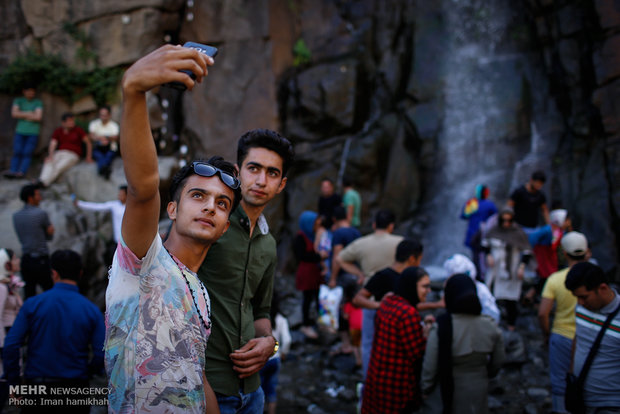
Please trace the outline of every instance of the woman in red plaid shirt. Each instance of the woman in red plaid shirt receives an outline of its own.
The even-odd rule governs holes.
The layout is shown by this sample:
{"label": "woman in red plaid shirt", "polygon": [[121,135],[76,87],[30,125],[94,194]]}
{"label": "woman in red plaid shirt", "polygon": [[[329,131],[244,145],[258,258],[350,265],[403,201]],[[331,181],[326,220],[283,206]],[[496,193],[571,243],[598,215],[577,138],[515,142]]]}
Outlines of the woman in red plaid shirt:
{"label": "woman in red plaid shirt", "polygon": [[417,410],[421,404],[421,394],[419,382],[426,341],[423,332],[421,317],[415,307],[420,302],[425,300],[430,287],[430,278],[424,269],[417,267],[410,267],[403,271],[396,285],[394,294],[383,298],[375,318],[375,331],[369,368],[363,391],[362,414],[371,414],[408,413]]}

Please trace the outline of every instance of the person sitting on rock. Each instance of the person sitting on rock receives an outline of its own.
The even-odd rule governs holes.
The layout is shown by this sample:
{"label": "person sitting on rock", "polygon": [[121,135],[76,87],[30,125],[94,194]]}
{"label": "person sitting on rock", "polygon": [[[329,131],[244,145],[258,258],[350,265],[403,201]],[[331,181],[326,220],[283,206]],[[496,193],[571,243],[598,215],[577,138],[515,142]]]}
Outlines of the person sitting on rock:
{"label": "person sitting on rock", "polygon": [[75,124],[75,117],[73,113],[67,112],[62,115],[61,120],[61,126],[54,131],[48,148],[48,155],[45,159],[39,179],[40,184],[46,188],[50,185],[63,173],[78,163],[83,154],[82,143],[86,148],[86,161],[92,163],[92,147],[87,135],[84,130]]}
{"label": "person sitting on rock", "polygon": [[111,120],[111,111],[109,106],[105,105],[99,108],[99,117],[89,123],[89,136],[93,146],[93,157],[97,163],[98,169],[98,174],[108,180],[111,173],[111,165],[118,152],[119,125],[115,121]]}

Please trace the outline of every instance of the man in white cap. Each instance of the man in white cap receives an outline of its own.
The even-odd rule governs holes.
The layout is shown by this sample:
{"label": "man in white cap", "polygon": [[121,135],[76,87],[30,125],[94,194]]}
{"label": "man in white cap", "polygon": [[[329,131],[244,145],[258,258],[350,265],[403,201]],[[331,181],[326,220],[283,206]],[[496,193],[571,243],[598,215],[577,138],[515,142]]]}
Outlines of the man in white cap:
{"label": "man in white cap", "polygon": [[[578,300],[565,286],[565,280],[570,269],[576,264],[588,260],[590,254],[586,237],[581,233],[573,231],[562,236],[561,245],[569,267],[551,274],[548,278],[543,289],[541,301],[539,307],[538,317],[545,341],[549,347],[549,366],[552,396],[552,413],[567,413],[564,405],[565,383],[565,377],[570,367],[572,344],[576,329],[575,320],[575,308]],[[555,303],[555,315],[552,328],[550,330],[550,316]]]}
{"label": "man in white cap", "polygon": [[476,280],[477,272],[474,263],[465,255],[457,253],[452,256],[444,262],[443,266],[450,277],[456,274],[466,274],[475,282],[476,286],[477,295],[479,299],[482,309],[481,313],[491,316],[498,324],[501,315],[494,296],[492,294],[486,284]]}

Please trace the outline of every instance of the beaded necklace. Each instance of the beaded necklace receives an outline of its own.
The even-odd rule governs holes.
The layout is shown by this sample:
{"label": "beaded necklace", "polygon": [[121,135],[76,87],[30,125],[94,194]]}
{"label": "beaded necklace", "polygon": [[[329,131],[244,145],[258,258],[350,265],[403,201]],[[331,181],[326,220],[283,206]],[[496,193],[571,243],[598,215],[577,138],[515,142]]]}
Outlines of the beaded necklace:
{"label": "beaded necklace", "polygon": [[[171,254],[165,246],[164,247],[177,266],[181,273],[183,277],[190,292],[191,297],[197,312],[199,318],[206,330],[209,331],[211,327],[211,323],[206,323],[201,313],[199,308],[195,297],[195,293],[184,271],[185,265],[181,266],[182,265],[175,256]],[[198,282],[200,286],[202,295],[204,299],[207,310],[207,314],[210,314],[209,301],[207,297],[206,289],[203,284],[198,278]]]}

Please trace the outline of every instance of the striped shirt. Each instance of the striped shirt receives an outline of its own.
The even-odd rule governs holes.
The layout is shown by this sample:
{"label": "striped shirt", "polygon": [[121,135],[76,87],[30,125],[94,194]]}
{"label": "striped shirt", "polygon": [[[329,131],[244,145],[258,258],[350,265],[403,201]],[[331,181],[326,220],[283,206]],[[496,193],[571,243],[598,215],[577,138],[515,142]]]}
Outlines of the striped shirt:
{"label": "striped shirt", "polygon": [[14,213],[13,218],[14,227],[22,247],[22,255],[28,254],[34,256],[44,256],[49,254],[47,243],[52,237],[47,235],[47,229],[51,223],[47,213],[40,208],[29,204],[25,204],[24,208]]}
{"label": "striped shirt", "polygon": [[[618,313],[612,321],[606,331],[586,377],[584,388],[584,398],[587,407],[620,407],[620,313]],[[608,315],[620,305],[620,297],[615,291],[615,297],[610,303],[597,312],[591,311],[580,305],[576,309],[576,345],[573,370],[576,376],[581,371],[591,347]]]}

